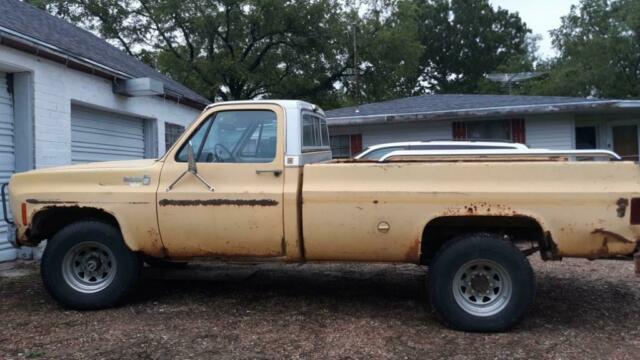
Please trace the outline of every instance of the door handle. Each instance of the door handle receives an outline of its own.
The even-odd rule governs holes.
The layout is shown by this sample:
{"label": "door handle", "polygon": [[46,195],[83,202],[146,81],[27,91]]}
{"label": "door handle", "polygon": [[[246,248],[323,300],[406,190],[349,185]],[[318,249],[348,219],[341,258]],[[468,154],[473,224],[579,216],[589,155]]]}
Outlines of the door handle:
{"label": "door handle", "polygon": [[282,174],[282,170],[256,170],[256,174],[261,175],[259,174],[268,173],[274,173],[272,174],[276,177],[278,177]]}

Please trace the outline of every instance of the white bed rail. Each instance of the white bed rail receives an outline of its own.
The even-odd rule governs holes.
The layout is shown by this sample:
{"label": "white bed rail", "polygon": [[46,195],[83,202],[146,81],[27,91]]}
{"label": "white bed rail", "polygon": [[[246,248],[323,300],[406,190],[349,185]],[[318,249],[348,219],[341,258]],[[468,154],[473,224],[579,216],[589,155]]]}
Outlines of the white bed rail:
{"label": "white bed rail", "polygon": [[377,162],[385,162],[394,157],[407,157],[411,156],[420,157],[463,157],[467,156],[488,157],[568,157],[573,160],[580,157],[591,158],[606,158],[612,160],[623,160],[620,156],[613,152],[608,150],[562,150],[540,149],[472,149],[466,150],[395,150],[381,157]]}

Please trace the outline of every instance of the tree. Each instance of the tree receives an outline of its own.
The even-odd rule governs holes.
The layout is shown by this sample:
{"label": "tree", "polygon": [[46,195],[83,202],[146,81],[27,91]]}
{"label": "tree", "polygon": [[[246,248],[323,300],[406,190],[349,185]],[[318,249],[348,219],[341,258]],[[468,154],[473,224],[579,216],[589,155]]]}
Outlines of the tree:
{"label": "tree", "polygon": [[335,0],[145,0],[34,0],[36,4],[85,28],[95,31],[127,52],[144,60],[175,79],[211,98],[226,100],[255,98],[259,96],[304,98],[314,101],[331,98],[331,92],[335,91],[334,84],[346,75],[350,67],[345,37],[347,25],[339,3]]}
{"label": "tree", "polygon": [[480,91],[480,85],[485,75],[507,64],[514,59],[526,57],[528,52],[527,36],[530,31],[517,13],[512,13],[502,8],[494,9],[487,0],[412,0],[416,3],[420,41],[424,49],[420,63],[421,85],[425,90],[442,93],[475,93]]}
{"label": "tree", "polygon": [[572,6],[569,14],[562,18],[562,25],[552,32],[554,46],[559,50],[559,56],[540,65],[549,72],[549,77],[531,88],[531,93],[545,95],[592,96],[611,98],[627,98],[640,96],[640,2],[633,0],[582,0],[578,6]]}
{"label": "tree", "polygon": [[399,1],[381,5],[374,2],[366,3],[366,11],[359,14],[357,10],[352,10],[348,15],[353,21],[349,34],[349,40],[353,42],[354,30],[357,38],[357,56],[351,55],[357,60],[358,77],[352,76],[344,79],[342,83],[348,96],[345,101],[351,104],[358,102],[363,103],[379,101],[413,95],[417,89],[420,58],[424,49],[419,41],[417,23],[415,16],[416,9],[414,3],[407,1]]}
{"label": "tree", "polygon": [[26,0],[95,33],[175,79],[212,99],[233,100],[261,97],[300,98],[328,107],[383,100],[432,92],[483,92],[482,79],[486,73],[522,60],[527,56],[526,36],[529,31],[518,15],[502,9],[493,9],[487,0],[361,0],[357,3],[339,0]]}
{"label": "tree", "polygon": [[343,81],[349,94],[357,92],[357,97],[364,102],[378,101],[427,93],[453,93],[501,92],[500,87],[487,85],[483,77],[488,73],[507,68],[522,71],[530,71],[534,63],[537,37],[529,36],[530,31],[517,14],[491,7],[487,0],[397,0],[388,4],[381,10],[369,3],[370,10],[358,18],[358,30],[359,83],[356,90],[351,77]]}

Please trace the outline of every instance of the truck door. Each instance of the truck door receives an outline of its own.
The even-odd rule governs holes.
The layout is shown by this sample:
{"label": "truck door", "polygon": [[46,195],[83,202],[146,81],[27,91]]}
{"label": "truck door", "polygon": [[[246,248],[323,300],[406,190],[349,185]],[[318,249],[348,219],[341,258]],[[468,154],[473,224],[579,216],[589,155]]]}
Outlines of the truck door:
{"label": "truck door", "polygon": [[[166,156],[157,195],[157,209],[161,238],[169,257],[184,258],[201,256],[240,257],[273,257],[283,255],[283,194],[284,114],[281,108],[274,105],[243,105],[242,110],[232,105],[215,107],[205,114],[182,138],[179,146],[175,146]],[[175,182],[188,168],[188,144],[191,144],[198,174],[187,172],[179,181]]]}

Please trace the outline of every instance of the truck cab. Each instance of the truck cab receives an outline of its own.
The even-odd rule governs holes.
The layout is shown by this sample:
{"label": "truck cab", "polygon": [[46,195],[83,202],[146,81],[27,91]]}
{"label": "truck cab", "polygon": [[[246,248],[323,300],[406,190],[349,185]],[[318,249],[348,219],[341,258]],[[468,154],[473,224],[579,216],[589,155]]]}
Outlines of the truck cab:
{"label": "truck cab", "polygon": [[[299,101],[283,101],[276,103],[265,101],[225,103],[208,107],[202,116],[165,155],[158,186],[158,221],[165,253],[172,258],[184,258],[208,256],[257,257],[285,257],[289,260],[301,259],[300,251],[287,251],[287,239],[294,238],[299,226],[297,216],[282,216],[296,213],[300,199],[298,192],[301,179],[301,167],[306,163],[326,161],[331,159],[327,125],[322,110],[311,104]],[[187,167],[189,149],[193,150],[198,176],[181,176]]]}

